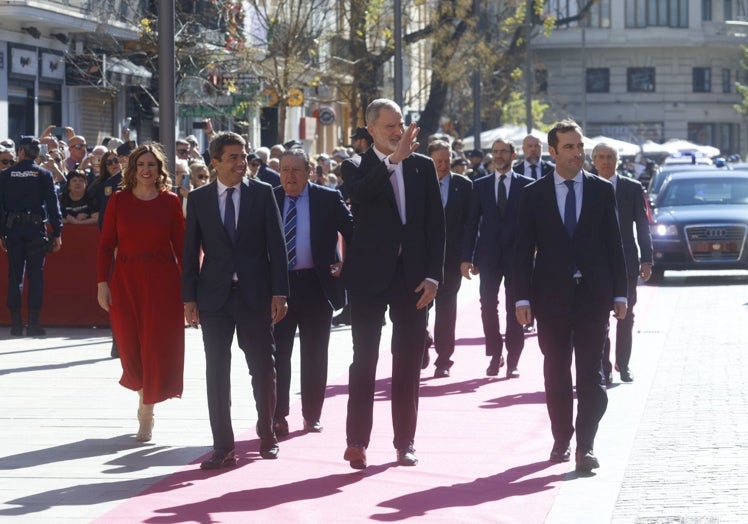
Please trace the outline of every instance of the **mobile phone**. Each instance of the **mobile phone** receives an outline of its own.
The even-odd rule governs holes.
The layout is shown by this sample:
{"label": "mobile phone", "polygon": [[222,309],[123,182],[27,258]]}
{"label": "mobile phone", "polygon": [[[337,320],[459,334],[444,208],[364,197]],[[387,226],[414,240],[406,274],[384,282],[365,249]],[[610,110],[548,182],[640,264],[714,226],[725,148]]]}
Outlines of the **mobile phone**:
{"label": "mobile phone", "polygon": [[56,126],[51,129],[51,134],[59,139],[63,138],[65,134],[65,129],[60,126]]}
{"label": "mobile phone", "polygon": [[40,150],[39,155],[43,162],[47,162],[49,158],[48,151],[48,145],[46,144],[40,144]]}
{"label": "mobile phone", "polygon": [[207,123],[204,121],[193,121],[192,124],[192,128],[195,129],[204,129],[207,127]]}

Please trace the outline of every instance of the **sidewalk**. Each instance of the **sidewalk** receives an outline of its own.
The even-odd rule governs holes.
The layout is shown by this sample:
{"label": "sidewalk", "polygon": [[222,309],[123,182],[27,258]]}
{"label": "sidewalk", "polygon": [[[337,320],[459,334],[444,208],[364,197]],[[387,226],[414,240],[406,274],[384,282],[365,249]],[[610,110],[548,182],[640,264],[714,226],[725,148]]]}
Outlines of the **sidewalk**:
{"label": "sidewalk", "polygon": [[[748,362],[745,326],[748,279],[724,282],[711,279],[700,285],[683,287],[680,279],[669,279],[662,288],[640,287],[633,364],[636,380],[633,384],[617,384],[609,391],[609,409],[600,427],[596,451],[602,466],[593,477],[578,478],[571,467],[558,486],[546,523],[748,523],[748,397],[742,379]],[[204,362],[200,331],[186,330],[187,347],[184,396],[157,406],[153,445],[143,446],[135,443],[137,395],[118,386],[119,362],[109,358],[110,336],[108,330],[49,328],[47,339],[7,339],[7,328],[0,328],[0,394],[2,399],[0,445],[0,517],[11,522],[91,522],[167,476],[175,474],[209,451],[210,435],[204,389]],[[249,377],[237,351],[232,376],[234,422],[238,434],[254,426]],[[346,374],[351,354],[349,327],[332,329],[329,375],[331,383]],[[521,384],[530,391],[543,388],[539,369],[522,368]],[[465,282],[460,297],[461,305],[476,301],[478,281]],[[338,456],[345,436],[325,433]],[[482,351],[474,351],[474,368],[486,367]],[[503,384],[496,383],[489,392],[500,398]],[[533,336],[524,351],[538,351]],[[347,465],[341,461],[340,473],[348,474]],[[470,523],[470,507],[463,512]],[[388,341],[389,325],[382,336]],[[421,376],[431,377],[432,367]],[[438,438],[419,434],[419,439]],[[296,381],[291,392],[299,392]],[[510,521],[497,516],[496,522]]]}

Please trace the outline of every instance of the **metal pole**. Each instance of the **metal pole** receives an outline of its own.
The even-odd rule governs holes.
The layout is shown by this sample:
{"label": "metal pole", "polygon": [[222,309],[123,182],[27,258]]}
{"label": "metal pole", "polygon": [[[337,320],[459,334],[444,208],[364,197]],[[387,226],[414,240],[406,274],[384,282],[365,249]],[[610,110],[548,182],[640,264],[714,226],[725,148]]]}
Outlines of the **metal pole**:
{"label": "metal pole", "polygon": [[531,54],[532,56],[531,36],[532,30],[533,0],[527,0],[525,26],[526,24],[526,87],[525,102],[527,135],[532,132],[533,124],[532,105],[533,77]]}
{"label": "metal pole", "polygon": [[587,18],[585,17],[580,21],[582,25],[582,66],[581,76],[582,84],[582,128],[587,133],[587,99],[586,95],[587,91],[586,80],[587,59],[586,46],[586,30]]}
{"label": "metal pole", "polygon": [[[473,109],[474,149],[482,150],[481,137],[481,77],[479,65],[476,61],[472,75]],[[473,0],[473,9],[480,28],[480,0]]]}
{"label": "metal pole", "polygon": [[402,30],[402,11],[401,0],[394,0],[394,29],[395,45],[394,68],[394,100],[403,110],[403,53]]}
{"label": "metal pole", "polygon": [[175,20],[175,5],[174,0],[159,0],[158,35],[158,46],[159,54],[158,58],[159,74],[159,141],[164,147],[167,158],[167,170],[172,176],[175,172],[176,108],[175,75],[175,44],[174,40]]}

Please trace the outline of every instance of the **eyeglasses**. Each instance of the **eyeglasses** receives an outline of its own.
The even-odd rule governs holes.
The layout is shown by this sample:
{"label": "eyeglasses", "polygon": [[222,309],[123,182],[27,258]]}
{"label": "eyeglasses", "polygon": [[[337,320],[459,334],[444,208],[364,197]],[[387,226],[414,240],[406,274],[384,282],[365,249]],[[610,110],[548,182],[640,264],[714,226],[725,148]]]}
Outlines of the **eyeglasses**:
{"label": "eyeglasses", "polygon": [[111,158],[106,161],[106,165],[109,166],[113,165],[118,164],[120,163],[118,158]]}
{"label": "eyeglasses", "polygon": [[255,168],[259,167],[260,165],[261,164],[257,163],[251,162],[253,163],[249,163],[249,166]]}
{"label": "eyeglasses", "polygon": [[185,155],[189,154],[189,150],[187,149],[177,149],[176,152],[181,155]]}
{"label": "eyeglasses", "polygon": [[13,163],[14,162],[10,159],[2,159],[0,162],[1,163],[4,165],[9,165]]}
{"label": "eyeglasses", "polygon": [[207,175],[199,175],[197,178],[200,180],[208,180],[209,176]]}
{"label": "eyeglasses", "polygon": [[83,149],[87,147],[86,144],[77,144],[69,146],[71,148],[79,149]]}

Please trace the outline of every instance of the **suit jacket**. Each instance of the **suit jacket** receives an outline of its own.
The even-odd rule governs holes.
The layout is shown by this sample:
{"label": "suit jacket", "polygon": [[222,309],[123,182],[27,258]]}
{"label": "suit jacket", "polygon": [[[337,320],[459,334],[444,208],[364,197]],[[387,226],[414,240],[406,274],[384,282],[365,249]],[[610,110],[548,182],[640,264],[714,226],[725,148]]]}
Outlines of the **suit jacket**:
{"label": "suit jacket", "polygon": [[[616,175],[616,200],[622,240],[628,274],[635,277],[639,272],[640,261],[652,263],[653,257],[652,240],[646,208],[644,191],[641,183],[633,179]],[[634,225],[636,229],[636,242],[634,238]]]}
{"label": "suit jacket", "polygon": [[473,183],[468,177],[454,173],[449,173],[450,181],[447,200],[444,210],[445,218],[445,267],[459,270],[459,266],[462,260],[461,254],[464,231],[469,209]]}
{"label": "suit jacket", "polygon": [[[236,242],[232,244],[223,225],[223,220],[219,210],[217,184],[213,182],[191,191],[187,203],[186,227],[184,249],[182,284],[183,302],[197,301],[199,310],[216,311],[228,300],[234,269],[238,277],[240,295],[248,306],[264,311],[270,311],[271,296],[288,296],[288,273],[285,240],[279,212],[270,185],[250,179],[240,185],[240,203],[236,231]],[[202,266],[200,262],[201,250],[203,254]]]}
{"label": "suit jacket", "polygon": [[502,268],[510,271],[517,234],[517,221],[520,198],[523,191],[533,180],[510,171],[507,176],[511,176],[510,190],[507,196],[507,206],[504,217],[500,216],[497,203],[495,185],[495,175],[491,174],[474,182],[462,246],[462,262],[470,262],[479,267]]}
{"label": "suit jacket", "polygon": [[406,225],[401,222],[387,167],[371,147],[361,158],[359,166],[353,159],[346,159],[342,165],[342,172],[351,202],[351,208],[354,219],[354,233],[346,254],[342,277],[346,286],[351,292],[365,294],[380,294],[386,290],[395,273],[398,261],[401,255],[407,287],[414,290],[426,277],[441,282],[443,277],[445,234],[444,215],[435,168],[431,158],[418,154],[414,154],[403,160],[402,166],[405,195]]}
{"label": "suit jacket", "polygon": [[607,319],[615,297],[627,297],[627,281],[626,268],[616,212],[615,199],[611,182],[583,171],[582,207],[573,237],[568,235],[557,205],[554,176],[543,177],[525,188],[520,203],[516,252],[514,261],[515,295],[517,300],[529,300],[534,313],[540,316],[552,316],[568,314],[573,311],[576,284],[572,278],[576,267],[581,273],[590,299],[581,305],[583,312],[599,319]]}
{"label": "suit jacket", "polygon": [[[553,174],[555,170],[554,164],[541,160],[539,164],[540,170],[539,177],[545,176],[549,174]],[[528,177],[532,179],[531,173],[524,173],[525,167],[524,161],[518,163],[513,166],[513,170],[517,173]]]}
{"label": "suit jacket", "polygon": [[257,179],[270,185],[274,188],[280,185],[280,176],[278,172],[268,167],[265,163],[261,163],[257,173]]}
{"label": "suit jacket", "polygon": [[[342,234],[346,244],[350,242],[353,231],[353,218],[339,191],[315,184],[307,183],[307,188],[309,200],[309,218],[310,242],[314,266],[327,299],[335,310],[340,309],[345,305],[345,291],[340,278],[333,277],[330,272],[330,265],[341,261],[338,240],[338,233]],[[280,186],[273,189],[279,210],[283,210],[285,198],[284,187]]]}

